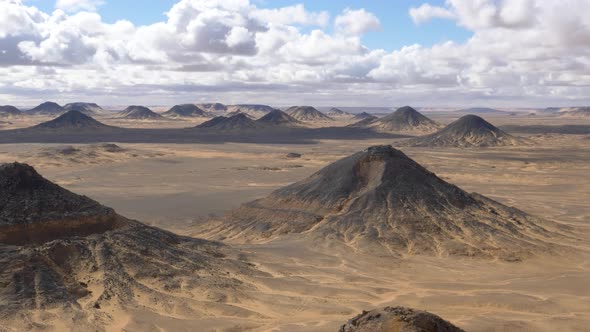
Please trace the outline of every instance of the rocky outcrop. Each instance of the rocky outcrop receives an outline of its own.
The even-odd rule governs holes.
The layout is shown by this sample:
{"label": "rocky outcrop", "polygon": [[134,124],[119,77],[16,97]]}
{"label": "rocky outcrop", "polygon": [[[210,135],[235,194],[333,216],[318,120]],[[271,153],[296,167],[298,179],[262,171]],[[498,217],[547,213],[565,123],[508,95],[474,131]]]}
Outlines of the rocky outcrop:
{"label": "rocky outcrop", "polygon": [[357,316],[351,319],[345,324],[340,327],[339,332],[465,332],[461,329],[438,316],[428,312],[404,307],[384,307],[386,308],[369,311],[364,311]]}

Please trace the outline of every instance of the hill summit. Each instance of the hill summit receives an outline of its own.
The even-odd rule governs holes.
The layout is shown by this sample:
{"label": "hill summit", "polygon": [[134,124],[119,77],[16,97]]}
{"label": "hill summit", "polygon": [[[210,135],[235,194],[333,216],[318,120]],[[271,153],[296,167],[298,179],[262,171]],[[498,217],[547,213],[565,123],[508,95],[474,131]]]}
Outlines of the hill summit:
{"label": "hill summit", "polygon": [[456,147],[480,147],[497,146],[518,145],[525,141],[508,134],[493,125],[477,115],[465,115],[442,129],[432,134],[414,138],[402,143],[402,145],[421,147],[431,146]]}
{"label": "hill summit", "polygon": [[[550,246],[538,238],[548,232],[541,224],[553,224],[532,217],[521,211],[501,204],[478,194],[470,194],[455,186],[446,182],[391,146],[373,146],[331,164],[305,179],[275,191],[266,197],[243,205],[226,216],[226,221],[216,229],[222,237],[239,241],[261,241],[291,233],[296,233],[322,241],[329,239],[343,242],[360,250],[380,253],[478,256],[483,257],[498,257],[509,260],[527,256],[537,250],[547,250]],[[212,226],[210,234],[214,234],[216,226]]]}

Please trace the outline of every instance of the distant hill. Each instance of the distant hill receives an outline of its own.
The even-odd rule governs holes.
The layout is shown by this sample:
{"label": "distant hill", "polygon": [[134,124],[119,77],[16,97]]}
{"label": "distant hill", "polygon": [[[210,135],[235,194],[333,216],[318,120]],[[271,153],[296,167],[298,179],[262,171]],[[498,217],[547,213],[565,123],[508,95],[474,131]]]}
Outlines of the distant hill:
{"label": "distant hill", "polygon": [[57,115],[62,113],[65,112],[65,109],[57,103],[47,101],[27,111],[26,112],[26,113],[36,115]]}
{"label": "distant hill", "polygon": [[[226,111],[227,113],[238,112],[244,113],[249,115],[255,118],[260,118],[275,109],[271,106],[259,104],[237,104],[235,105],[228,105]],[[229,114],[224,115],[229,117]]]}
{"label": "distant hill", "polygon": [[329,121],[333,120],[333,119],[317,110],[317,109],[311,106],[292,106],[285,110],[285,112],[294,118],[300,121],[308,122],[323,121]]}
{"label": "distant hill", "polygon": [[44,129],[91,129],[106,128],[110,127],[94,119],[93,118],[78,111],[69,111],[54,119],[37,125],[31,128]]}
{"label": "distant hill", "polygon": [[227,110],[227,106],[223,104],[219,103],[204,103],[200,104],[195,105],[206,112],[213,114],[218,114],[225,113]]}
{"label": "distant hill", "polygon": [[352,117],[355,119],[359,120],[363,120],[369,118],[373,119],[377,119],[378,117],[375,116],[366,112],[363,112],[356,114]]}
{"label": "distant hill", "polygon": [[402,146],[426,147],[480,147],[501,146],[518,145],[524,143],[524,140],[508,134],[476,115],[466,115],[433,134],[417,137],[401,143]]}
{"label": "distant hill", "polygon": [[288,114],[278,109],[275,109],[270,112],[256,121],[259,123],[267,125],[282,126],[296,126],[302,123]]}
{"label": "distant hill", "polygon": [[142,106],[131,105],[121,112],[119,114],[122,118],[127,119],[148,120],[152,120],[163,119],[163,116],[150,110],[149,108]]}
{"label": "distant hill", "polygon": [[394,112],[388,115],[369,123],[367,126],[383,132],[422,132],[422,133],[435,131],[441,127],[438,124],[429,118],[423,115],[410,106],[405,106],[398,109]]}
{"label": "distant hill", "polygon": [[193,104],[179,104],[181,105],[176,105],[172,107],[167,111],[161,114],[162,115],[175,118],[192,117],[210,117],[207,113],[195,105]]}
{"label": "distant hill", "polygon": [[23,112],[21,111],[17,108],[13,106],[9,105],[4,105],[6,106],[0,106],[0,118],[4,118],[19,117],[23,115]]}
{"label": "distant hill", "polygon": [[560,113],[559,113],[561,117],[569,117],[586,118],[590,118],[590,107],[571,107],[573,108],[568,108],[564,110],[560,111]]}
{"label": "distant hill", "polygon": [[99,114],[104,112],[104,109],[95,103],[77,102],[73,103],[69,103],[63,106],[66,111],[74,110],[79,111],[87,115],[91,116]]}
{"label": "distant hill", "polygon": [[349,118],[353,117],[353,115],[338,108],[330,108],[326,113],[326,115],[332,118]]}

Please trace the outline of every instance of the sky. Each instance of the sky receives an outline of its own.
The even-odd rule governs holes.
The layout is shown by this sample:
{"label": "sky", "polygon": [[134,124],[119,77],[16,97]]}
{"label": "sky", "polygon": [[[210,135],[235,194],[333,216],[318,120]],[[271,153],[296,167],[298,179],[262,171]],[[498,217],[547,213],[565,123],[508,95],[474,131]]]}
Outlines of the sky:
{"label": "sky", "polygon": [[164,105],[193,102],[256,103],[280,106],[294,105],[335,106],[380,106],[411,105],[425,107],[536,107],[590,105],[590,23],[585,16],[590,10],[589,0],[419,0],[394,1],[270,0],[0,0],[0,104],[33,105],[48,100],[59,102],[90,101],[105,105],[145,104]]}

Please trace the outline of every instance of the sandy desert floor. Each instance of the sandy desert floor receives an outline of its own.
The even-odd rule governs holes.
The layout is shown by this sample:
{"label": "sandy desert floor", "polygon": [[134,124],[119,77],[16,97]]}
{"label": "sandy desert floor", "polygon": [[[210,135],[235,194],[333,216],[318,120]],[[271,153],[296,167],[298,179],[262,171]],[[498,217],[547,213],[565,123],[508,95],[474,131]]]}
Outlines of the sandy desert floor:
{"label": "sandy desert floor", "polygon": [[[245,299],[230,304],[246,310],[241,319],[212,313],[210,318],[197,320],[183,315],[162,315],[138,306],[118,315],[111,329],[126,328],[132,330],[192,330],[196,325],[206,330],[332,331],[360,311],[388,305],[402,305],[431,311],[469,331],[589,331],[590,321],[590,179],[590,135],[529,135],[533,145],[520,147],[477,149],[446,149],[402,148],[405,153],[447,181],[470,191],[474,191],[537,216],[554,220],[574,227],[575,238],[569,243],[576,251],[568,256],[539,257],[515,263],[472,259],[412,256],[395,258],[367,256],[327,243],[313,243],[294,237],[258,245],[234,244],[269,276],[254,279],[257,288]],[[48,144],[0,144],[0,162],[20,161],[29,163],[47,178],[77,193],[86,195],[116,209],[122,215],[186,235],[200,236],[199,224],[212,215],[220,215],[242,203],[261,197],[277,188],[306,177],[331,162],[374,144],[396,144],[392,140],[326,141],[303,145],[221,144],[118,144],[125,152],[92,152],[92,146],[74,145],[76,149],[87,152],[77,156],[56,154],[64,145]],[[500,125],[514,123],[507,117],[489,120]],[[302,158],[286,158],[288,152],[302,153]],[[560,119],[558,124],[579,123]],[[527,122],[540,123],[545,120],[534,119]]]}

